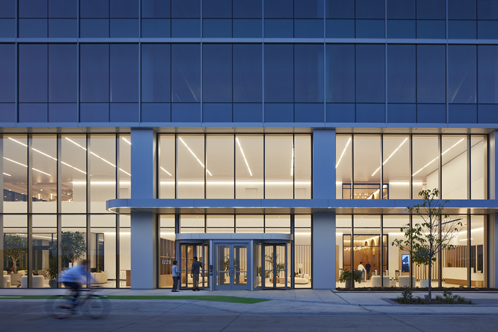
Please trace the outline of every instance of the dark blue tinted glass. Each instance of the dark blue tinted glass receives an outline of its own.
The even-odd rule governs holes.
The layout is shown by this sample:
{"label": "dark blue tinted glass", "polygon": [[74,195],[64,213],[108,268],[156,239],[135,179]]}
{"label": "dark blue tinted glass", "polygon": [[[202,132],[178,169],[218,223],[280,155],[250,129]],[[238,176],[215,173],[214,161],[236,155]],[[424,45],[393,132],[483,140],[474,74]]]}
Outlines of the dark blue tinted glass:
{"label": "dark blue tinted glass", "polygon": [[139,2],[136,0],[110,0],[110,18],[138,18]]}
{"label": "dark blue tinted glass", "polygon": [[417,38],[434,38],[445,39],[445,30],[446,20],[417,20]]}
{"label": "dark blue tinted glass", "polygon": [[476,0],[448,0],[448,19],[476,19]]}
{"label": "dark blue tinted glass", "polygon": [[141,106],[142,117],[141,122],[170,122],[171,118],[171,112],[169,103],[143,103]]}
{"label": "dark blue tinted glass", "polygon": [[142,64],[141,69],[142,67],[142,102],[170,102],[170,81],[171,77],[170,62],[170,45],[166,44],[142,44],[142,54],[141,58]]}
{"label": "dark blue tinted glass", "polygon": [[47,37],[47,19],[18,19],[19,31],[19,37],[26,37],[43,38]]}
{"label": "dark blue tinted glass", "polygon": [[478,105],[478,122],[481,123],[498,123],[498,105]]}
{"label": "dark blue tinted glass", "polygon": [[80,37],[84,38],[87,37],[100,37],[104,38],[109,37],[109,19],[80,19]]}
{"label": "dark blue tinted glass", "polygon": [[355,21],[351,19],[350,20],[328,19],[326,21],[326,38],[354,38],[354,29]]}
{"label": "dark blue tinted glass", "polygon": [[48,7],[47,4],[47,0],[18,0],[19,12],[19,18],[47,18],[47,11]]}
{"label": "dark blue tinted glass", "polygon": [[171,34],[170,29],[171,24],[170,19],[142,19],[142,28],[141,32],[143,38],[149,38],[170,37]]}
{"label": "dark blue tinted glass", "polygon": [[77,46],[74,44],[49,44],[49,102],[77,102]]}
{"label": "dark blue tinted glass", "polygon": [[293,103],[282,104],[270,103],[265,104],[265,108],[264,121],[269,122],[293,122],[294,120],[293,107]]}
{"label": "dark blue tinted glass", "polygon": [[254,38],[254,37],[258,38],[262,37],[262,19],[233,19],[233,37]]}
{"label": "dark blue tinted glass", "polygon": [[16,0],[0,0],[0,18],[14,18],[16,15]]}
{"label": "dark blue tinted glass", "polygon": [[381,123],[385,122],[385,104],[356,104],[356,122],[375,123]]}
{"label": "dark blue tinted glass", "polygon": [[234,0],[233,1],[233,18],[262,18],[262,1]]}
{"label": "dark blue tinted glass", "polygon": [[139,121],[139,110],[138,103],[110,103],[110,122],[135,122]]}
{"label": "dark blue tinted glass", "polygon": [[76,18],[77,14],[77,0],[49,0],[49,18]]}
{"label": "dark blue tinted glass", "polygon": [[416,104],[388,104],[387,111],[387,123],[416,123]]}
{"label": "dark blue tinted glass", "polygon": [[417,102],[422,103],[445,103],[445,76],[446,72],[445,69],[446,65],[445,56],[445,46],[441,45],[417,45]]}
{"label": "dark blue tinted glass", "polygon": [[15,86],[16,68],[11,64],[15,63],[15,44],[0,44],[0,102],[15,102]]}
{"label": "dark blue tinted glass", "polygon": [[15,38],[16,36],[16,20],[14,19],[0,19],[0,38]]}
{"label": "dark blue tinted glass", "polygon": [[477,123],[477,105],[465,105],[453,104],[449,106],[449,122],[454,123]]}
{"label": "dark blue tinted glass", "polygon": [[80,102],[109,102],[109,45],[103,44],[80,44]]}
{"label": "dark blue tinted glass", "polygon": [[19,122],[48,122],[48,110],[46,102],[42,104],[38,103],[30,103],[26,104],[21,102],[19,105]]}
{"label": "dark blue tinted glass", "polygon": [[118,38],[131,37],[139,37],[139,19],[110,19],[110,37]]}
{"label": "dark blue tinted glass", "polygon": [[355,75],[355,45],[337,45],[327,45],[326,56],[326,76],[327,102],[355,102],[355,83],[354,79]]}
{"label": "dark blue tinted glass", "polygon": [[416,68],[415,45],[388,45],[387,52],[387,59],[388,91],[387,89],[389,103],[414,103],[416,90],[415,86],[416,80]]}
{"label": "dark blue tinted glass", "polygon": [[326,18],[355,18],[355,5],[354,1],[350,0],[332,0],[334,1],[327,0],[326,3]]}
{"label": "dark blue tinted glass", "polygon": [[77,103],[53,103],[49,104],[48,115],[48,122],[78,122],[77,115]]}
{"label": "dark blue tinted glass", "polygon": [[356,38],[384,38],[385,31],[384,24],[385,20],[356,20]]}
{"label": "dark blue tinted glass", "polygon": [[478,21],[478,38],[481,39],[497,39],[498,37],[498,21],[494,20],[492,21]]}
{"label": "dark blue tinted glass", "polygon": [[445,13],[446,13],[446,0],[417,0],[417,19],[445,19],[446,17]]}
{"label": "dark blue tinted glass", "polygon": [[171,26],[172,26],[171,31],[171,37],[200,37],[200,19],[172,19]]}
{"label": "dark blue tinted glass", "polygon": [[109,103],[81,103],[80,106],[80,122],[109,122]]}
{"label": "dark blue tinted glass", "polygon": [[25,44],[21,44],[19,47],[19,52],[18,56],[19,60],[19,102],[47,102],[47,45]]}
{"label": "dark blue tinted glass", "polygon": [[478,13],[477,15],[478,19],[498,19],[498,1],[496,0],[478,0],[477,5],[477,9]]}
{"label": "dark blue tinted glass", "polygon": [[467,20],[463,21],[455,20],[449,20],[448,25],[448,38],[453,39],[476,39],[476,20]]}
{"label": "dark blue tinted glass", "polygon": [[388,20],[387,25],[387,38],[416,38],[416,33],[415,27],[416,25],[415,20]]}
{"label": "dark blue tinted glass", "polygon": [[179,1],[175,0],[171,2],[171,18],[200,18],[200,0],[183,0]]}
{"label": "dark blue tinted glass", "polygon": [[265,44],[264,61],[264,76],[265,102],[293,102],[293,45],[277,45]]}
{"label": "dark blue tinted glass", "polygon": [[356,102],[385,102],[385,51],[383,45],[356,45]]}
{"label": "dark blue tinted glass", "polygon": [[171,117],[173,122],[199,122],[203,119],[201,119],[200,103],[172,103],[172,112]]}
{"label": "dark blue tinted glass", "polygon": [[293,0],[265,0],[264,3],[264,18],[293,18]]}
{"label": "dark blue tinted glass", "polygon": [[48,29],[49,33],[49,37],[68,38],[73,38],[77,37],[77,19],[49,19],[49,27]]}
{"label": "dark blue tinted glass", "polygon": [[324,31],[323,27],[324,21],[323,19],[294,19],[294,38],[323,38]]}
{"label": "dark blue tinted glass", "polygon": [[81,18],[109,18],[109,0],[80,0],[80,14],[79,12]]}
{"label": "dark blue tinted glass", "polygon": [[498,103],[498,94],[495,92],[498,91],[498,46],[486,45],[480,45],[478,48],[478,103]]}
{"label": "dark blue tinted glass", "polygon": [[326,104],[326,122],[355,122],[355,104]]}
{"label": "dark blue tinted glass", "polygon": [[387,0],[387,15],[388,19],[415,19],[415,6],[416,0]]}
{"label": "dark blue tinted glass", "polygon": [[385,0],[356,0],[356,18],[366,18],[371,19],[373,18],[380,19],[385,17]]}
{"label": "dark blue tinted glass", "polygon": [[450,45],[448,51],[448,103],[476,103],[476,46],[472,45],[463,46],[459,45]]}
{"label": "dark blue tinted glass", "polygon": [[203,18],[232,18],[232,0],[202,0],[202,12]]}
{"label": "dark blue tinted glass", "polygon": [[261,45],[257,45],[233,44],[233,102],[262,102],[262,49]]}
{"label": "dark blue tinted glass", "polygon": [[417,123],[446,123],[446,104],[417,104]]}
{"label": "dark blue tinted glass", "polygon": [[224,45],[220,44],[204,44],[203,47],[203,102],[232,102],[232,45],[228,44]]}
{"label": "dark blue tinted glass", "polygon": [[202,112],[204,122],[232,122],[232,104],[228,103],[222,104],[204,103],[203,106],[203,114]]}
{"label": "dark blue tinted glass", "polygon": [[212,38],[227,38],[232,37],[232,19],[202,19],[203,27],[203,37]]}
{"label": "dark blue tinted glass", "polygon": [[294,18],[322,18],[323,20],[324,14],[324,0],[294,0]]}
{"label": "dark blue tinted glass", "polygon": [[110,89],[111,93],[110,98],[110,102],[138,102],[138,84],[139,80],[138,71],[138,45],[134,44],[111,44],[110,52]]}
{"label": "dark blue tinted glass", "polygon": [[293,38],[293,19],[265,19],[265,38]]}
{"label": "dark blue tinted glass", "polygon": [[200,102],[200,45],[180,44],[174,44],[172,47],[172,98],[174,102]]}
{"label": "dark blue tinted glass", "polygon": [[323,102],[324,74],[324,58],[323,60],[324,54],[323,45],[308,45],[296,44],[294,47],[294,68],[295,76],[294,81],[295,85],[295,102],[311,103],[316,102]]}
{"label": "dark blue tinted glass", "polygon": [[170,0],[142,0],[142,8],[141,12],[142,18],[170,18],[170,7],[171,5]]}
{"label": "dark blue tinted glass", "polygon": [[309,103],[305,104],[301,104],[297,103],[294,105],[295,109],[295,122],[324,122],[324,107],[323,103],[317,104],[311,104]]}
{"label": "dark blue tinted glass", "polygon": [[262,122],[262,104],[253,104],[233,103],[233,122]]}

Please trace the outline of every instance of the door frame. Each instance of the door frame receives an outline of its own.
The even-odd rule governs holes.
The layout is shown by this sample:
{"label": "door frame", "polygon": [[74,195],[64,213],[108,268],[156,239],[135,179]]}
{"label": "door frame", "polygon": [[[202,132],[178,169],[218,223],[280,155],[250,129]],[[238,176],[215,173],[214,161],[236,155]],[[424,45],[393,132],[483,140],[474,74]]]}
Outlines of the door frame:
{"label": "door frame", "polygon": [[[292,262],[292,257],[289,258],[289,250],[292,250],[288,246],[289,242],[262,242],[261,259],[261,289],[266,290],[286,290],[292,288],[292,284],[289,288],[288,284],[293,278],[291,277],[289,281],[288,271],[291,270],[289,266]],[[284,247],[285,262],[284,279],[284,287],[277,287],[277,272],[276,265],[277,267],[276,254],[276,247]],[[272,277],[273,283],[269,285],[266,285],[266,278],[262,277],[266,275],[265,265],[266,261],[265,248],[268,247],[273,247],[273,268],[272,266],[273,275]]]}
{"label": "door frame", "polygon": [[[212,245],[213,278],[212,283],[212,290],[252,290],[252,241],[214,241]],[[218,268],[217,256],[217,250],[218,246],[222,246],[229,247],[230,257],[230,266],[229,270],[230,280],[229,285],[217,285],[217,278],[218,273],[217,266]],[[247,255],[246,260],[247,261],[246,282],[244,285],[234,285],[234,247],[246,247],[246,251]],[[222,272],[226,273],[225,271]]]}
{"label": "door frame", "polygon": [[[183,268],[182,253],[182,246],[194,246],[194,250],[197,247],[201,247],[202,252],[203,256],[202,266],[200,269],[199,287],[202,289],[210,289],[210,277],[208,273],[207,273],[210,262],[210,245],[209,241],[197,241],[199,242],[191,241],[177,241],[177,249],[178,255],[175,255],[179,258],[177,260],[180,273],[180,277],[179,286],[181,290],[188,290],[194,287],[189,287],[188,278],[190,274],[188,267]],[[182,286],[182,279],[185,277],[186,279],[186,286]],[[205,278],[207,277],[207,283]],[[185,276],[183,276],[184,272]]]}

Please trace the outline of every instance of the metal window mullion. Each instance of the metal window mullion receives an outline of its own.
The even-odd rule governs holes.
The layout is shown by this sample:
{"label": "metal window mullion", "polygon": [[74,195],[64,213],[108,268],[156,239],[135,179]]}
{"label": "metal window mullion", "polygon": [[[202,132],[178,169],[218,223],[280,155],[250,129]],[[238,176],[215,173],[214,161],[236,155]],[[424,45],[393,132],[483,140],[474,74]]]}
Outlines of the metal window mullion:
{"label": "metal window mullion", "polygon": [[174,155],[174,166],[175,164],[174,171],[175,181],[174,192],[175,190],[174,198],[177,199],[178,197],[178,177],[177,173],[178,165],[178,147],[177,149],[178,143],[178,139],[177,134],[174,134],[174,150],[175,148]]}
{"label": "metal window mullion", "polygon": [[383,241],[383,216],[381,213],[380,218],[380,239],[379,243],[380,247],[380,256],[379,254],[380,262],[380,268],[381,274],[380,279],[381,283],[381,287],[383,287],[385,286],[383,281],[384,279],[384,264],[383,266],[384,259],[383,248],[384,250]]}
{"label": "metal window mullion", "polygon": [[410,157],[409,155],[410,161],[409,160],[410,166],[410,179],[409,183],[410,187],[410,193],[409,198],[412,199],[413,199],[413,135],[411,134],[409,135],[409,139]]}
{"label": "metal window mullion", "polygon": [[[115,214],[115,221],[116,243],[115,242],[116,257],[115,265],[116,271],[116,283],[115,287],[120,289],[120,219],[119,214]],[[119,194],[120,182],[120,175],[119,171],[120,167],[120,151],[121,141],[119,135],[120,134],[116,134],[115,141],[115,149],[116,155],[115,153],[116,170],[115,168],[116,176],[116,181],[115,196],[117,199],[121,198]],[[131,185],[131,177],[130,179],[130,187]]]}
{"label": "metal window mullion", "polygon": [[439,168],[438,172],[439,176],[438,181],[439,191],[439,195],[438,199],[442,199],[443,197],[443,193],[442,178],[443,174],[442,169],[442,139],[443,139],[442,135],[438,135],[438,139],[439,159]]}
{"label": "metal window mullion", "polygon": [[[413,256],[411,250],[412,252],[413,245],[413,241],[410,237],[410,246],[409,265],[410,266],[409,270],[410,276],[409,274],[410,282],[410,288],[413,287],[413,277],[414,279],[413,271],[414,273],[413,264]],[[413,229],[413,216],[411,213],[409,216],[409,224],[410,230]]]}
{"label": "metal window mullion", "polygon": [[[472,228],[471,227],[471,216],[469,212],[466,217],[467,219],[467,254],[466,252],[467,258],[467,287],[471,289],[471,274],[471,264],[472,260],[471,253],[471,248],[472,243],[471,232]],[[475,264],[477,265],[477,260],[476,258]],[[476,256],[477,254],[477,246],[476,248]]]}
{"label": "metal window mullion", "polygon": [[350,266],[352,273],[353,278],[351,281],[351,288],[355,288],[354,273],[355,273],[354,264],[354,218],[355,215],[353,213],[351,216],[351,230],[350,249],[350,261],[351,266]]}
{"label": "metal window mullion", "polygon": [[26,261],[27,267],[27,273],[28,288],[32,288],[32,265],[31,259],[33,254],[32,235],[32,215],[33,211],[32,206],[33,198],[32,200],[33,190],[33,170],[32,172],[33,164],[32,145],[33,141],[32,134],[28,134],[28,147],[27,151],[28,155],[28,176],[27,199],[28,208],[27,223],[27,250],[28,248]]}
{"label": "metal window mullion", "polygon": [[[237,168],[236,167],[237,163],[236,156],[236,133],[234,133],[233,136],[233,165],[234,170],[233,181],[234,186],[233,189],[233,194],[234,194],[233,198],[235,199],[237,198],[236,191],[237,186],[236,183]],[[235,232],[236,227],[235,218],[235,212],[234,214],[234,234]],[[233,46],[232,48],[232,55],[233,53]]]}
{"label": "metal window mullion", "polygon": [[[291,268],[290,266],[291,274],[291,289],[294,289],[295,285],[294,284],[294,274],[296,270],[295,267],[295,214],[291,214],[291,232],[292,236],[291,251]],[[287,270],[287,263],[286,266],[285,279],[288,275]],[[287,287],[287,280],[286,282],[286,289]],[[287,249],[287,245],[286,243],[286,247]]]}
{"label": "metal window mullion", "polygon": [[354,142],[354,138],[355,134],[351,134],[351,148],[352,152],[351,169],[351,182],[350,195],[350,199],[354,199],[354,160],[355,162],[354,153],[354,146],[355,146]]}
{"label": "metal window mullion", "polygon": [[87,134],[86,141],[86,165],[87,169],[86,184],[86,193],[87,199],[86,203],[87,207],[86,220],[86,249],[87,259],[89,262],[89,241],[90,225],[91,219],[90,221],[91,205],[90,201],[91,199],[91,188],[90,179],[91,161],[89,157],[89,154],[91,146],[90,135]]}
{"label": "metal window mullion", "polygon": [[471,165],[472,167],[471,158],[471,151],[472,147],[471,144],[471,140],[472,136],[471,135],[467,135],[467,174],[467,199],[472,199],[472,175],[471,170],[472,172]]}
{"label": "metal window mullion", "polygon": [[296,154],[295,147],[295,134],[292,134],[292,155],[293,157],[291,163],[292,161],[292,167],[293,185],[293,199],[296,199],[296,185],[295,176],[296,172],[295,165]]}
{"label": "metal window mullion", "polygon": [[[438,281],[438,287],[442,288],[442,266],[443,268],[442,259],[442,250],[439,250],[438,257],[438,268],[439,272]],[[441,242],[442,236],[442,226],[443,218],[440,214],[439,219],[439,228],[438,233],[439,233],[438,237]],[[432,277],[433,276],[429,275],[429,282],[432,283]],[[432,273],[434,273],[434,269],[432,269]]]}
{"label": "metal window mullion", "polygon": [[61,268],[60,243],[59,239],[62,239],[60,234],[61,230],[62,196],[62,189],[61,191],[62,183],[61,161],[62,159],[62,135],[58,133],[57,138],[57,166],[56,170],[57,174],[57,179],[56,183],[57,187],[57,218],[56,216],[57,222],[57,231],[56,229],[57,237],[57,249],[56,253],[57,261],[57,270],[59,274]]}
{"label": "metal window mullion", "polygon": [[[384,135],[382,134],[380,134],[380,182],[379,180],[380,184],[379,193],[380,199],[384,199],[383,196],[383,182],[384,180],[383,175],[384,177],[383,168],[383,161],[384,163],[383,150],[384,146],[383,141]],[[381,284],[382,286],[382,281]]]}
{"label": "metal window mullion", "polygon": [[203,137],[204,141],[204,167],[204,197],[202,198],[206,199],[207,197],[207,135],[204,133]]}

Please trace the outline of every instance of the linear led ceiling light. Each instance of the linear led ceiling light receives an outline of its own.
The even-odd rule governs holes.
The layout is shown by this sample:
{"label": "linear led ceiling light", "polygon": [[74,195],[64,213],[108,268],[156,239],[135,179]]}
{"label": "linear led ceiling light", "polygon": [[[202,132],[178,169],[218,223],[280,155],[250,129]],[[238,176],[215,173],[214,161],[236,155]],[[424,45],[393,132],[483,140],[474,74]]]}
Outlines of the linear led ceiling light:
{"label": "linear led ceiling light", "polygon": [[[438,156],[432,160],[416,172],[411,176],[414,176],[427,167],[439,158],[439,156]],[[462,139],[449,148],[440,155],[443,155],[449,151],[464,140],[464,138],[462,138]]]}
{"label": "linear led ceiling light", "polygon": [[4,173],[2,174],[10,177],[11,175],[7,173],[3,172]]}
{"label": "linear led ceiling light", "polygon": [[122,137],[122,141],[123,140],[131,146],[131,142],[129,141],[124,137]]}
{"label": "linear led ceiling light", "polygon": [[[405,139],[391,154],[383,163],[384,166],[390,158],[395,154],[408,139],[409,138],[405,138]],[[381,167],[380,167],[370,176],[373,176],[379,171]]]}
{"label": "linear led ceiling light", "polygon": [[291,176],[293,176],[294,164],[294,145],[292,148],[291,161],[290,177]]}
{"label": "linear led ceiling light", "polygon": [[[189,151],[199,163],[204,169],[205,167],[204,165],[195,154],[188,146],[180,136],[179,138],[180,140]],[[209,170],[208,171],[206,167],[206,171],[211,177],[212,175]]]}
{"label": "linear led ceiling light", "polygon": [[345,153],[350,143],[352,138],[350,137],[340,157],[336,165],[336,169],[337,168]]}
{"label": "linear led ceiling light", "polygon": [[246,165],[250,174],[251,177],[252,175],[252,173],[250,169],[249,165],[242,148],[238,138],[237,136],[236,140],[242,155]]}
{"label": "linear led ceiling light", "polygon": [[162,167],[159,168],[170,176],[172,176],[172,174],[167,171],[167,170]]}

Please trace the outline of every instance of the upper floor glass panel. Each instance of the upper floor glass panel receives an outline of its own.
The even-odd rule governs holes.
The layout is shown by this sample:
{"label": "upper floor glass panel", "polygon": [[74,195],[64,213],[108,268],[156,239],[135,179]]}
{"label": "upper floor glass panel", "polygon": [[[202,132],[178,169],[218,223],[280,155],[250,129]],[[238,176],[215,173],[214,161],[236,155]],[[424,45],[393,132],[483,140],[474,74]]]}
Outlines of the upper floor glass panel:
{"label": "upper floor glass panel", "polygon": [[413,199],[421,198],[418,194],[421,190],[438,188],[442,199],[487,199],[487,166],[488,144],[487,135],[410,135],[402,134],[398,135],[384,134],[338,134],[337,138],[336,153],[336,197],[340,199]]}
{"label": "upper floor glass panel", "polygon": [[159,135],[159,198],[174,198],[263,199],[302,199],[311,198],[311,134],[268,134],[264,135],[252,134],[170,134]]}

